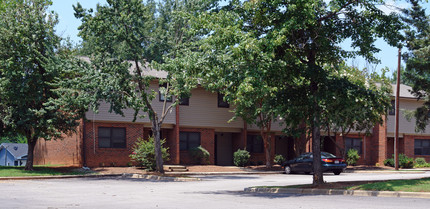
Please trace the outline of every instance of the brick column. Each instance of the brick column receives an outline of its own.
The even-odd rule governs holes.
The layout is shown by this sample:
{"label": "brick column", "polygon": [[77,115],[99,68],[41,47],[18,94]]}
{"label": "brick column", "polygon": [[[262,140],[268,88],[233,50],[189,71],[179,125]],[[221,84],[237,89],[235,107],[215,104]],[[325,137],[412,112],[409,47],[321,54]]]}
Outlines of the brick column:
{"label": "brick column", "polygon": [[383,116],[383,123],[379,125],[378,125],[373,128],[372,143],[369,143],[371,146],[369,150],[370,155],[369,158],[372,159],[368,161],[372,163],[372,164],[379,163],[381,166],[386,158],[387,154],[387,145],[386,128],[387,130],[386,122],[386,118],[387,117]]}

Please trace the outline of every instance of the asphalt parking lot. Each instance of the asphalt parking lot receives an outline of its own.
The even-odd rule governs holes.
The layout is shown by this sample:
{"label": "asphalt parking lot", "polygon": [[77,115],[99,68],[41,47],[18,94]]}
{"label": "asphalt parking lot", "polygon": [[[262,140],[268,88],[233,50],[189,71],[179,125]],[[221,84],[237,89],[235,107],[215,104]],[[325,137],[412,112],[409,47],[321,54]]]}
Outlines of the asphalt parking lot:
{"label": "asphalt parking lot", "polygon": [[[65,179],[0,181],[0,208],[428,208],[430,204],[430,199],[398,198],[365,197],[330,195],[264,194],[255,194],[242,192],[245,187],[264,185],[282,185],[305,184],[312,182],[312,175],[291,175],[274,174],[270,175],[230,175],[198,176],[202,181],[180,182],[152,181],[148,180],[113,177],[107,178],[87,178]],[[357,173],[344,173],[338,176],[327,173],[324,177],[327,182],[369,180],[402,179],[430,177],[430,172],[415,174]]]}

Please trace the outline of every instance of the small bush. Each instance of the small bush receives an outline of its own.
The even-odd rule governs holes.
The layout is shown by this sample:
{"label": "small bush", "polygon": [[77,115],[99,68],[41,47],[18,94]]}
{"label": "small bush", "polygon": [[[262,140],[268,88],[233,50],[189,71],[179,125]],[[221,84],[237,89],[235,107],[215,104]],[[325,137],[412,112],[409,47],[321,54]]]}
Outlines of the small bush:
{"label": "small bush", "polygon": [[[399,167],[402,168],[413,168],[414,166],[414,162],[413,158],[410,158],[408,157],[404,154],[399,154],[398,158],[399,163]],[[393,154],[393,158],[391,158],[384,160],[384,165],[388,166],[395,167],[394,156]]]}
{"label": "small bush", "polygon": [[285,157],[281,155],[276,155],[274,159],[274,163],[279,165],[283,165],[281,164],[286,161]]}
{"label": "small bush", "polygon": [[[149,170],[155,170],[156,168],[155,152],[154,143],[154,139],[155,138],[151,137],[147,140],[145,140],[141,138],[138,138],[138,139],[133,147],[133,152],[130,156],[131,160],[137,162],[140,166],[144,167]],[[168,148],[164,147],[165,139],[161,140],[161,146],[162,156],[164,161],[168,161],[169,157]]]}
{"label": "small bush", "polygon": [[347,153],[347,158],[346,160],[348,165],[350,165],[355,166],[360,157],[360,155],[359,155],[357,150],[355,149],[349,149]]}
{"label": "small bush", "polygon": [[210,153],[204,148],[200,146],[193,148],[189,151],[191,156],[194,160],[196,164],[209,164],[210,162]]}
{"label": "small bush", "polygon": [[427,164],[426,160],[423,158],[416,158],[415,161],[416,164],[419,165],[423,165]]}
{"label": "small bush", "polygon": [[234,153],[234,163],[236,166],[243,167],[247,165],[249,161],[250,157],[250,153],[248,151],[239,149]]}
{"label": "small bush", "polygon": [[386,159],[385,158],[384,163],[385,166],[389,166],[394,167],[394,159],[392,158],[388,158],[390,159]]}
{"label": "small bush", "polygon": [[399,166],[402,168],[413,168],[414,164],[414,159],[412,158],[407,157],[405,154],[399,154]]}

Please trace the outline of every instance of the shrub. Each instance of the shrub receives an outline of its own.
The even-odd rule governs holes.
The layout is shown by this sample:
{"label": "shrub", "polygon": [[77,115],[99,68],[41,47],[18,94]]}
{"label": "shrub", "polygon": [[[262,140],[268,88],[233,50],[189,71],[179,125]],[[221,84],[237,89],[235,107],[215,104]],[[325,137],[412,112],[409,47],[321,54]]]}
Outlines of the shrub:
{"label": "shrub", "polygon": [[279,165],[283,165],[281,164],[286,161],[285,157],[284,157],[281,155],[276,155],[274,159],[274,163]]}
{"label": "shrub", "polygon": [[191,156],[194,160],[196,164],[209,164],[210,162],[210,153],[204,148],[200,146],[193,148],[189,151]]}
{"label": "shrub", "polygon": [[[147,140],[145,140],[141,138],[138,138],[138,139],[133,147],[133,152],[130,156],[131,160],[137,162],[140,166],[144,167],[149,170],[155,170],[156,168],[155,152],[154,143],[154,139],[155,138],[151,137]],[[164,161],[168,161],[169,157],[168,148],[164,147],[165,139],[161,140],[161,146],[162,156]]]}
{"label": "shrub", "polygon": [[250,157],[250,155],[248,151],[239,149],[234,153],[234,164],[237,166],[243,167],[247,165],[249,161]]}
{"label": "shrub", "polygon": [[415,161],[416,164],[419,165],[423,165],[427,164],[426,160],[423,158],[416,158]]}
{"label": "shrub", "polygon": [[399,154],[399,166],[402,168],[413,168],[414,164],[414,159],[412,158],[407,157],[405,154]]}
{"label": "shrub", "polygon": [[347,158],[346,160],[348,165],[352,165],[355,166],[360,157],[360,155],[359,155],[357,150],[355,149],[349,149],[347,153]]}
{"label": "shrub", "polygon": [[389,158],[384,160],[384,164],[385,166],[389,166],[394,167],[394,159],[393,158]]}
{"label": "shrub", "polygon": [[[413,158],[410,158],[408,157],[404,154],[399,154],[398,158],[399,163],[399,167],[402,168],[413,168],[414,166],[414,162]],[[384,160],[384,165],[388,166],[395,167],[394,156],[393,154],[393,158],[391,158]]]}

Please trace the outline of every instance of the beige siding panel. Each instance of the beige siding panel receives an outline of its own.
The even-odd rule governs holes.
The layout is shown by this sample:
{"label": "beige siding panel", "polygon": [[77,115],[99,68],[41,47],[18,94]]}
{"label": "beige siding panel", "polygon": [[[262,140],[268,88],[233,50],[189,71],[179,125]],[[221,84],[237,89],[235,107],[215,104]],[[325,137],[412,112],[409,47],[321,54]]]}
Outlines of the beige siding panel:
{"label": "beige siding panel", "polygon": [[[212,93],[207,91],[200,87],[192,90],[192,94],[189,100],[189,106],[181,105],[179,110],[180,122],[180,126],[200,127],[219,128],[231,128],[242,129],[244,125],[243,120],[239,118],[229,123],[228,122],[234,115],[232,107],[228,108],[219,108],[217,101],[217,93]],[[273,123],[272,128],[273,131],[281,131],[282,129],[279,123]],[[248,125],[248,129],[255,130],[259,130],[253,126]]]}
{"label": "beige siding panel", "polygon": [[189,100],[189,106],[181,105],[179,110],[180,126],[203,127],[210,127],[217,128],[215,127],[236,128],[243,128],[243,121],[240,119],[238,119],[229,123],[227,122],[235,115],[231,112],[234,108],[219,108],[217,104],[217,94],[206,91],[200,87],[191,91],[192,94]]}
{"label": "beige siding panel", "polygon": [[[414,110],[418,107],[420,107],[423,103],[422,101],[418,101],[414,99],[400,99],[399,124],[399,133],[402,134],[416,134],[415,129],[415,118],[414,118],[409,122],[405,117],[402,111],[402,109],[410,110]],[[388,115],[387,118],[387,135],[392,136],[395,132],[395,116],[393,115]],[[430,134],[430,126],[428,125],[425,132],[419,134]]]}
{"label": "beige siding panel", "polygon": [[[91,110],[86,113],[86,117],[88,120],[105,121],[129,122],[132,122],[134,114],[134,110],[130,109],[124,110],[124,117],[113,112],[109,114],[110,104],[102,102],[99,107],[98,114],[94,114]],[[164,124],[176,124],[176,111],[173,107],[164,120]],[[158,116],[161,117],[162,108],[163,106],[163,102],[160,102],[157,94],[156,97],[151,103],[156,112],[160,115]],[[138,115],[144,115],[144,118],[137,118],[136,122],[142,123],[145,122],[149,122],[149,119],[147,113],[142,114],[142,112]],[[158,83],[154,82],[149,86],[153,89],[158,89]],[[167,106],[172,103],[168,102]]]}

